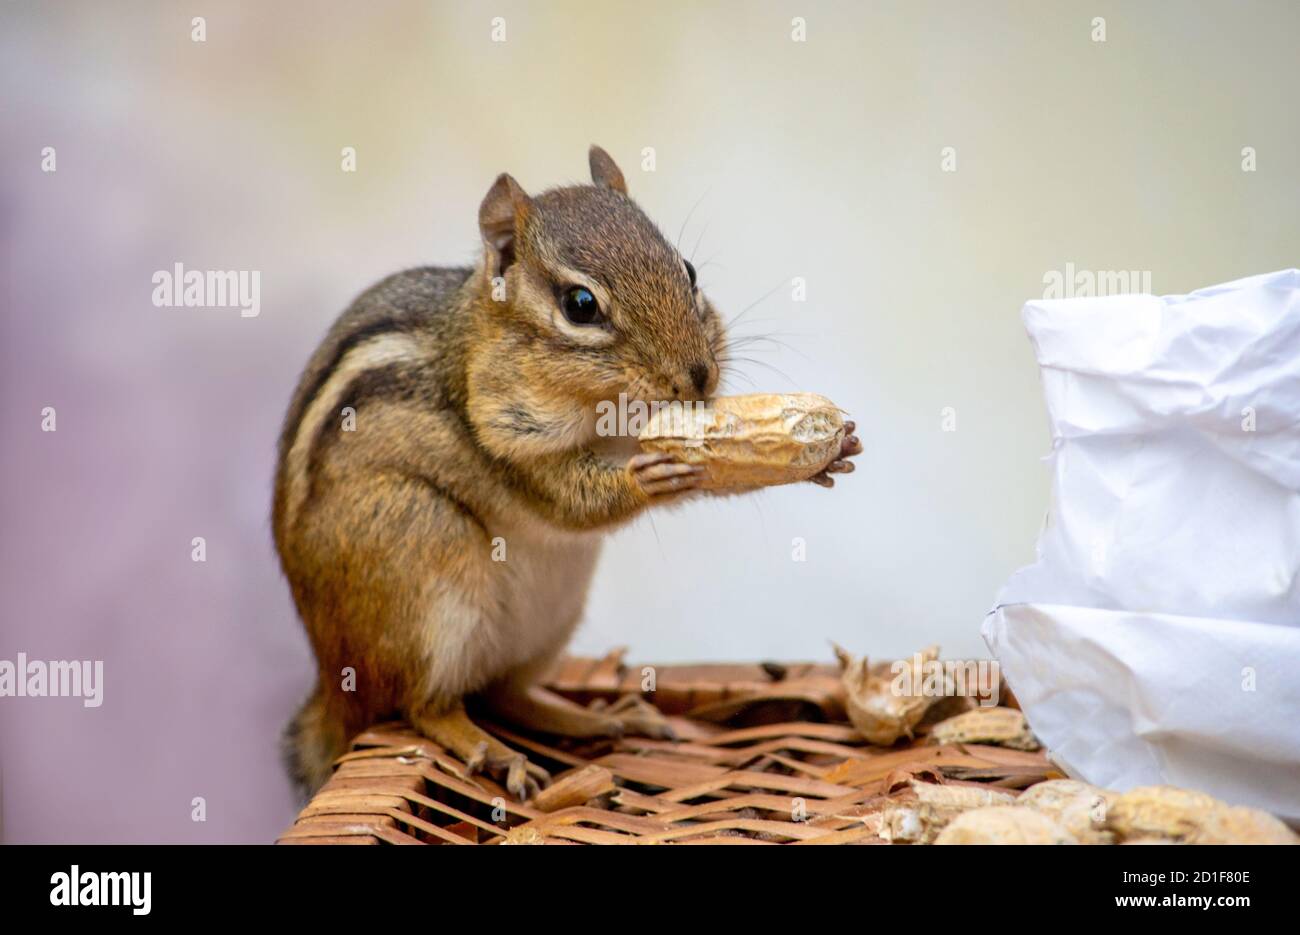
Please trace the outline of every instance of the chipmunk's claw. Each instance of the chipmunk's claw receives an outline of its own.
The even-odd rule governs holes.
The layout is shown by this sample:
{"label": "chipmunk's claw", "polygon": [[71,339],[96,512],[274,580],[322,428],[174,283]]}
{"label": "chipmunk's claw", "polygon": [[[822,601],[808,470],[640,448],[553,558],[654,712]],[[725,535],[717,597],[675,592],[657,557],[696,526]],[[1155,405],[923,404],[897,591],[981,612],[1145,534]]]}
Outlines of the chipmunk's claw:
{"label": "chipmunk's claw", "polygon": [[633,456],[628,463],[628,469],[636,482],[645,493],[650,497],[681,493],[698,488],[704,475],[703,467],[680,462],[672,454],[657,452],[648,452]]}
{"label": "chipmunk's claw", "polygon": [[854,422],[848,420],[845,424],[845,436],[842,442],[840,451],[835,458],[818,474],[809,479],[813,482],[823,487],[830,488],[834,486],[834,478],[829,475],[852,473],[855,469],[855,465],[847,459],[861,453],[863,448],[860,438],[854,434],[856,426]]}
{"label": "chipmunk's claw", "polygon": [[487,761],[489,746],[488,741],[483,741],[478,744],[465,762],[465,771],[467,776],[471,776],[476,774],[482,770]]}
{"label": "chipmunk's claw", "polygon": [[504,755],[493,756],[486,749],[481,762],[465,764],[473,773],[481,771],[499,782],[503,782],[507,790],[521,802],[525,802],[539,793],[551,780],[549,772],[528,760],[524,754],[512,752]]}
{"label": "chipmunk's claw", "polygon": [[627,735],[633,735],[673,741],[678,739],[676,733],[669,722],[659,710],[637,695],[625,695],[613,704],[601,709],[610,721],[610,736],[621,737]]}
{"label": "chipmunk's claw", "polygon": [[532,763],[523,754],[516,754],[507,765],[506,788],[522,802],[529,800],[538,794],[543,787],[549,784],[551,777],[546,770]]}
{"label": "chipmunk's claw", "polygon": [[461,706],[455,710],[441,715],[425,718],[417,718],[424,734],[445,747],[464,764],[460,777],[470,781],[475,774],[483,773],[504,784],[509,792],[521,801],[527,801],[550,782],[550,775],[545,769],[530,762],[527,757],[484,732],[470,721]]}

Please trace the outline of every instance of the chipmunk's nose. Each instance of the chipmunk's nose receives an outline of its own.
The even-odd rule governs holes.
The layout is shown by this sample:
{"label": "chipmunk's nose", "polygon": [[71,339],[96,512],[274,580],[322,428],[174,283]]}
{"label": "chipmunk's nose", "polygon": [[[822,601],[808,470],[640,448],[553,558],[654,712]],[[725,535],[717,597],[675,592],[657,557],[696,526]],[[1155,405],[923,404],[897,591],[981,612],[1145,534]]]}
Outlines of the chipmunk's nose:
{"label": "chipmunk's nose", "polygon": [[692,399],[700,400],[705,399],[714,387],[718,371],[716,364],[697,361],[662,377],[664,381],[662,385],[665,391],[671,390],[671,398],[683,400]]}
{"label": "chipmunk's nose", "polygon": [[690,381],[694,386],[696,395],[701,399],[705,398],[718,376],[718,365],[700,362],[690,365]]}
{"label": "chipmunk's nose", "polygon": [[692,382],[697,392],[700,396],[704,395],[710,379],[710,370],[707,364],[697,362],[690,367],[689,371]]}

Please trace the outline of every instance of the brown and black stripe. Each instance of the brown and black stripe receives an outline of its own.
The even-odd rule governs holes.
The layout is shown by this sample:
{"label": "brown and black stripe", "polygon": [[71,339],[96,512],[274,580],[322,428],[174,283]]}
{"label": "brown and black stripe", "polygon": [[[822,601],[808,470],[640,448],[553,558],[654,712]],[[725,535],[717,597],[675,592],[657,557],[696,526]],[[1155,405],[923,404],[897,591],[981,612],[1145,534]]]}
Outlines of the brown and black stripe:
{"label": "brown and black stripe", "polygon": [[382,399],[414,400],[433,408],[461,407],[463,375],[455,373],[463,329],[457,327],[455,311],[460,307],[459,296],[472,271],[468,268],[417,268],[390,276],[359,296],[333,326],[306,366],[290,405],[279,440],[274,519],[277,531],[293,518],[311,486],[310,477],[323,452],[337,436],[337,417],[341,408]]}

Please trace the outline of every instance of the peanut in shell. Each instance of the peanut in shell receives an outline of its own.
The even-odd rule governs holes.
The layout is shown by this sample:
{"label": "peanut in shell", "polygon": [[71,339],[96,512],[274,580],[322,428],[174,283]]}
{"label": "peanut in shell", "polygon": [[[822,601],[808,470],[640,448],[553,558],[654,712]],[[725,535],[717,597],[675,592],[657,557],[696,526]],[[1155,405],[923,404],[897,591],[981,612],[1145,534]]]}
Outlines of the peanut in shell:
{"label": "peanut in shell", "polygon": [[938,845],[988,844],[1076,844],[1072,836],[1049,817],[1035,810],[1014,805],[983,808],[965,812],[956,818],[940,833],[934,843]]}
{"label": "peanut in shell", "polygon": [[705,468],[700,485],[703,489],[736,489],[780,485],[806,480],[820,473],[839,454],[846,433],[841,410],[823,396],[809,393],[757,394],[715,398],[708,404],[674,404],[662,407],[653,413],[638,437],[642,450],[672,454],[677,460]]}
{"label": "peanut in shell", "polygon": [[971,743],[995,745],[1031,752],[1040,749],[1040,744],[1030,730],[1023,713],[1016,709],[1001,707],[979,707],[936,724],[931,733],[931,739],[938,744],[961,743]]}

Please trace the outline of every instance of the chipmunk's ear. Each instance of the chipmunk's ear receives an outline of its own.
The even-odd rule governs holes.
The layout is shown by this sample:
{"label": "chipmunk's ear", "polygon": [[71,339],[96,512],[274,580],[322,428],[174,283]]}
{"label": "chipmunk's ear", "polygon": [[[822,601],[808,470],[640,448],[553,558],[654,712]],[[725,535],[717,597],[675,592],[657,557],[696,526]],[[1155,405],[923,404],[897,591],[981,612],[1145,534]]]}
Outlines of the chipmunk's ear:
{"label": "chipmunk's ear", "polygon": [[609,188],[626,195],[627,189],[623,174],[608,153],[597,145],[591,145],[589,152],[589,163],[592,180],[595,185]]}
{"label": "chipmunk's ear", "polygon": [[479,222],[481,234],[487,253],[489,278],[500,275],[514,262],[517,241],[532,206],[532,200],[508,173],[502,173],[497,178],[479,206]]}

